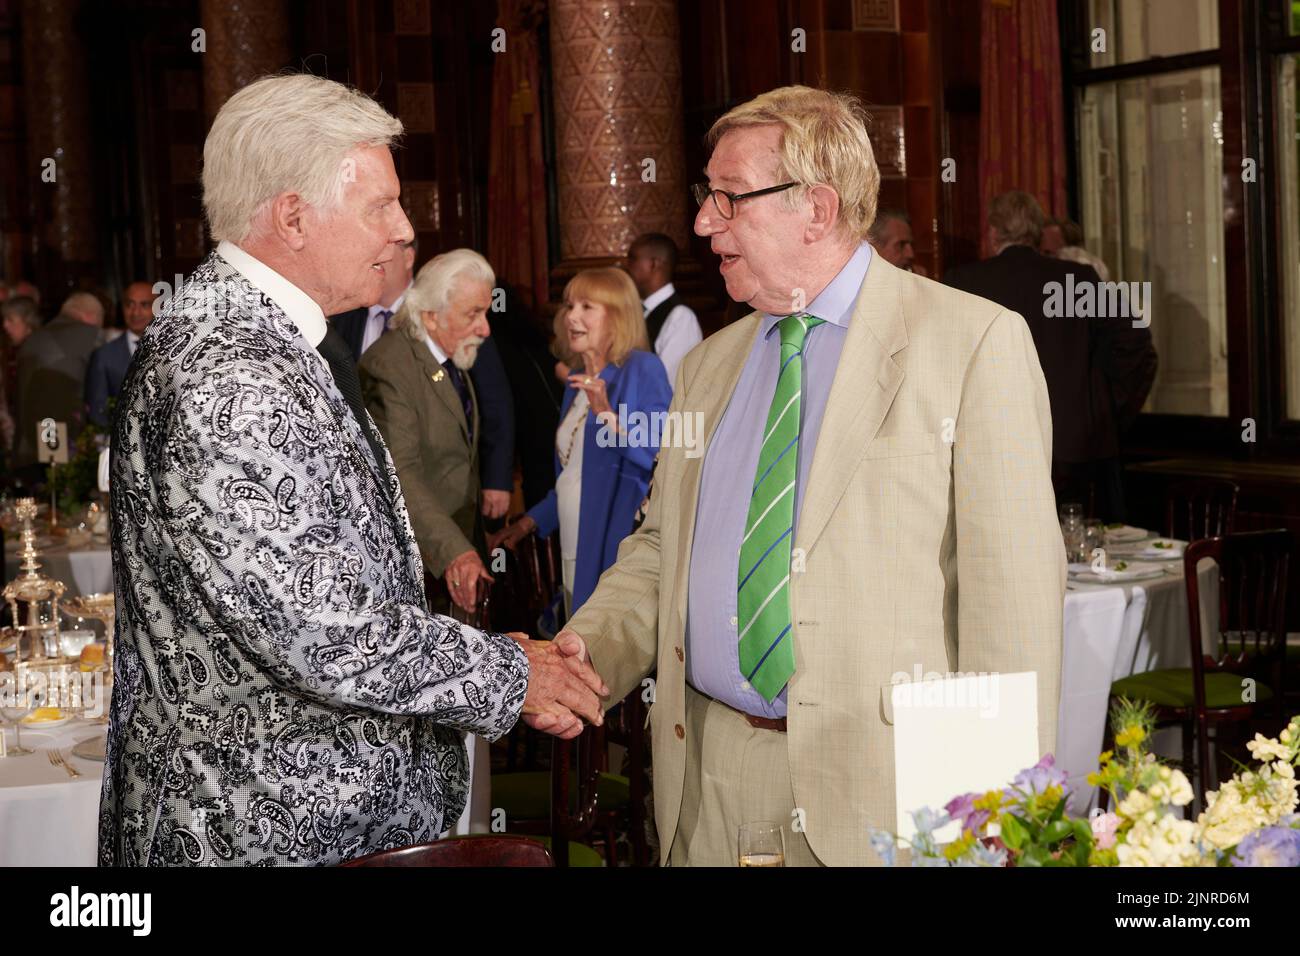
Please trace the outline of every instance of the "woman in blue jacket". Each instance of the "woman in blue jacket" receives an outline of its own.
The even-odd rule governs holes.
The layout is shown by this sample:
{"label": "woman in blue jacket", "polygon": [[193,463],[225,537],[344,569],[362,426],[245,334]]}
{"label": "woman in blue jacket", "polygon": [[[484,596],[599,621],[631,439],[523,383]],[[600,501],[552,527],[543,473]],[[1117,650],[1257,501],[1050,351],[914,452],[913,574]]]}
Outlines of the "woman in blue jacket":
{"label": "woman in blue jacket", "polygon": [[615,561],[620,542],[632,531],[634,516],[647,490],[672,391],[662,361],[650,351],[642,304],[631,278],[619,268],[585,269],[568,282],[557,319],[555,352],[571,369],[556,436],[556,488],[490,544],[511,547],[530,532],[545,537],[559,530],[566,602],[569,613],[576,611],[592,592],[602,572]]}

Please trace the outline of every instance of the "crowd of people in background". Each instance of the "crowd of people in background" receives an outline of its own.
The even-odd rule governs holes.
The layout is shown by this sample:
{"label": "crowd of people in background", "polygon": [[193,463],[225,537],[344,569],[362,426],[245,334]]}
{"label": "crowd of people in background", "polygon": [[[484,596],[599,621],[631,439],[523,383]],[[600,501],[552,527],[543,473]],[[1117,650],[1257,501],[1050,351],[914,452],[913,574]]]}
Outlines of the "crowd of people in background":
{"label": "crowd of people in background", "polygon": [[[600,428],[620,429],[619,412],[666,412],[680,361],[704,338],[698,316],[673,283],[680,251],[669,236],[650,232],[634,239],[622,268],[587,269],[570,278],[549,334],[543,320],[522,310],[516,290],[499,286],[491,265],[479,253],[463,248],[435,256],[416,273],[419,245],[413,238],[387,267],[381,301],[330,318],[331,336],[357,369],[361,399],[383,435],[411,508],[412,522],[427,569],[438,582],[443,607],[471,608],[492,578],[486,558],[497,544],[513,547],[526,536],[559,533],[567,610],[579,606],[616,555],[647,493],[658,449],[597,441]],[[946,271],[944,283],[989,299],[1026,317],[1050,395],[1054,426],[1054,480],[1059,495],[1087,501],[1092,511],[1118,521],[1124,514],[1119,455],[1120,437],[1139,412],[1155,378],[1156,358],[1149,330],[1110,320],[1063,321],[1045,316],[1043,285],[1072,276],[1075,284],[1108,280],[1106,264],[1087,250],[1078,224],[1046,217],[1032,195],[1011,191],[992,200],[987,223],[993,257]],[[121,324],[106,325],[102,299],[85,291],[70,294],[49,322],[42,321],[40,290],[23,280],[0,287],[5,342],[0,370],[0,440],[12,480],[39,484],[38,423],[49,418],[66,424],[70,443],[87,424],[109,432],[115,399],[158,302],[151,282],[133,281],[121,291]],[[893,266],[925,276],[916,258],[910,218],[900,209],[879,211],[867,237],[875,251]],[[518,468],[523,516],[507,525]]]}

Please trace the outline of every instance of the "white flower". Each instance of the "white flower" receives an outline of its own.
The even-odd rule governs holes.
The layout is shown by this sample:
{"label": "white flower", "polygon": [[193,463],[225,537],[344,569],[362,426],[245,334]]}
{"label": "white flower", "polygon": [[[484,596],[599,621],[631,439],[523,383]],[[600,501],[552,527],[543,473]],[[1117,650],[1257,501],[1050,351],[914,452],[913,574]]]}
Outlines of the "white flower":
{"label": "white flower", "polygon": [[1247,742],[1247,748],[1254,759],[1262,763],[1268,763],[1272,760],[1289,761],[1291,755],[1289,747],[1271,738],[1267,738],[1257,732],[1253,741]]}

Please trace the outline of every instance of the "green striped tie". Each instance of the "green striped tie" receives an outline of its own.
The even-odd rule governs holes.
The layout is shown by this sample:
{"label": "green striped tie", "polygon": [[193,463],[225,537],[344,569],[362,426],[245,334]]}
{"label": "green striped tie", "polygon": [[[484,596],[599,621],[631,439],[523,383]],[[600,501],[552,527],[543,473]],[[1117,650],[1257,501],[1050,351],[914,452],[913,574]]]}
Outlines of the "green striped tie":
{"label": "green striped tie", "polygon": [[781,363],[776,388],[769,410],[752,491],[745,533],[740,552],[738,596],[739,661],[741,670],[751,686],[770,702],[778,695],[795,671],[789,590],[796,480],[801,413],[802,353],[807,332],[824,321],[806,314],[786,316],[779,322]]}

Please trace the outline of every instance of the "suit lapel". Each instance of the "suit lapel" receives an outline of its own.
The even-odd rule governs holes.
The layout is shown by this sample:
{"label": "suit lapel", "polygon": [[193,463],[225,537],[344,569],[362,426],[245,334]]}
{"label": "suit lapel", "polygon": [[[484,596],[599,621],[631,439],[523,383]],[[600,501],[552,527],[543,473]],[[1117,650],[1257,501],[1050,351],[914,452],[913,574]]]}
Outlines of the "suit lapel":
{"label": "suit lapel", "polygon": [[795,546],[808,553],[821,535],[865,451],[879,429],[904,379],[903,369],[891,358],[908,344],[897,271],[875,253],[857,299],[822,421],[796,532]]}
{"label": "suit lapel", "polygon": [[[407,341],[426,380],[436,396],[454,416],[461,429],[462,438],[468,443],[469,439],[468,425],[460,398],[446,369],[440,365],[427,345],[408,336]],[[467,383],[469,377],[465,375]]]}
{"label": "suit lapel", "polygon": [[743,320],[750,326],[741,346],[716,356],[716,364],[697,373],[703,384],[698,398],[692,397],[690,412],[702,413],[707,432],[702,454],[684,460],[681,488],[683,496],[677,512],[679,522],[675,592],[680,598],[675,603],[679,627],[684,625],[689,566],[703,465],[714,436],[731,399],[743,368],[753,348],[761,323],[761,314],[755,313]]}

